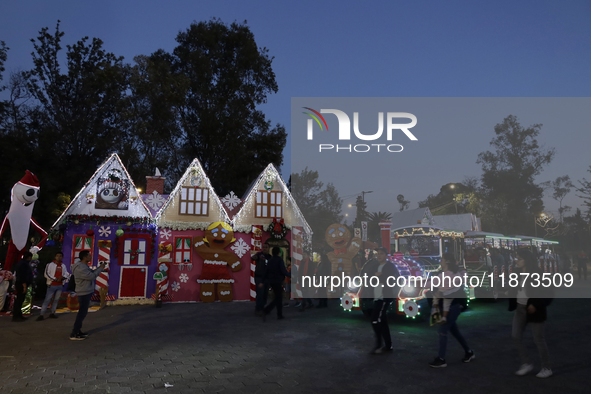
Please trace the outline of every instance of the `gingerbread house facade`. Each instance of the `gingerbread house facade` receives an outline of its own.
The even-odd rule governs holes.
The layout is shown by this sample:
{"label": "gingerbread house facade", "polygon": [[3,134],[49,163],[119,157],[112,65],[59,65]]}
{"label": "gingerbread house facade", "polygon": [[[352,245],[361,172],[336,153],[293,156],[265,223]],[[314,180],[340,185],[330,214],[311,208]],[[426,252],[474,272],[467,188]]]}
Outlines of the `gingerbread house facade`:
{"label": "gingerbread house facade", "polygon": [[132,179],[117,154],[112,154],[96,171],[53,225],[51,229],[63,232],[63,242],[64,262],[69,265],[73,264],[81,251],[88,250],[92,255],[92,266],[96,266],[103,261],[107,262],[108,269],[100,275],[96,282],[96,299],[101,288],[107,289],[107,301],[119,300],[125,303],[150,299],[155,289],[155,283],[152,277],[156,270],[158,232],[151,213],[141,197]]}
{"label": "gingerbread house facade", "polygon": [[[306,221],[281,176],[273,164],[269,164],[251,185],[244,196],[239,211],[231,218],[235,232],[248,235],[251,255],[260,251],[264,243],[281,248],[283,258],[291,257],[292,263],[298,265],[302,258],[302,252],[312,233],[310,227]],[[256,295],[254,284],[254,265],[251,265],[250,274],[250,297],[253,301]]]}
{"label": "gingerbread house facade", "polygon": [[[157,217],[160,234],[159,260],[170,265],[169,276],[169,292],[174,302],[189,302],[223,300],[249,300],[249,277],[248,270],[241,267],[249,267],[247,243],[248,237],[244,234],[235,233],[231,227],[231,221],[223,204],[215,192],[198,159],[195,159],[187,169],[168,198]],[[218,245],[214,242],[208,242],[208,237],[216,229],[228,239],[224,238],[225,242],[217,252],[213,249]],[[216,269],[220,277],[209,277],[212,266]]]}

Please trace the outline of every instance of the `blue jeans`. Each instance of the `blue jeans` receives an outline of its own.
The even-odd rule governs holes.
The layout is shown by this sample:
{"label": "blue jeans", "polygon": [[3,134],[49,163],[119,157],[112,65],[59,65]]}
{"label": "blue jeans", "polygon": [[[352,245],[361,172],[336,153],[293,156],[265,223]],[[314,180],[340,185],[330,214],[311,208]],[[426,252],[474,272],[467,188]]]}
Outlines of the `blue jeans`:
{"label": "blue jeans", "polygon": [[92,294],[82,295],[78,295],[79,307],[79,311],[78,311],[74,325],[73,332],[75,335],[81,331],[83,321],[87,315]]}
{"label": "blue jeans", "polygon": [[47,288],[46,296],[41,309],[41,315],[44,315],[47,310],[49,304],[54,296],[55,295],[54,300],[52,304],[51,313],[54,314],[57,308],[58,304],[62,291],[63,285],[52,285]]}
{"label": "blue jeans", "polygon": [[439,326],[438,330],[439,336],[439,356],[441,359],[445,359],[447,345],[448,333],[449,332],[455,337],[463,348],[465,352],[469,352],[470,348],[464,338],[461,334],[457,326],[456,322],[461,312],[460,305],[456,304],[451,306],[447,318],[447,322]]}

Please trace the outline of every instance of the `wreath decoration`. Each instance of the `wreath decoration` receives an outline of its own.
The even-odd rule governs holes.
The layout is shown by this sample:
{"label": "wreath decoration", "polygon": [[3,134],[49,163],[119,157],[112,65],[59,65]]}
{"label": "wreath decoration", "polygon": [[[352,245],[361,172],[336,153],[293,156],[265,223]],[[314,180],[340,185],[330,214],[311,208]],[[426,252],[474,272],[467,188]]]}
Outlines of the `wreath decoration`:
{"label": "wreath decoration", "polygon": [[287,234],[287,227],[285,226],[284,219],[279,219],[274,218],[272,223],[269,225],[267,230],[271,235],[272,237],[276,239],[280,239],[284,238]]}

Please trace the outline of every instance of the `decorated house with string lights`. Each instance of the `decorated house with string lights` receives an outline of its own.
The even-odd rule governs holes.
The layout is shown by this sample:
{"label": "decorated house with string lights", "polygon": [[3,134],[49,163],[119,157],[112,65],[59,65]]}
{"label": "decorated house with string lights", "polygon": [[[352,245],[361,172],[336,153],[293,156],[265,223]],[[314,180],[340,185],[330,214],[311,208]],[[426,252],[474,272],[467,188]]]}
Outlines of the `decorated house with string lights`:
{"label": "decorated house with string lights", "polygon": [[170,195],[166,203],[157,216],[157,223],[159,227],[159,261],[169,263],[168,277],[170,299],[175,302],[254,300],[254,266],[251,262],[251,255],[261,250],[263,243],[281,247],[284,256],[290,256],[297,261],[301,260],[301,250],[306,234],[311,234],[310,229],[283,181],[273,165],[269,165],[250,186],[242,200],[232,192],[220,199],[215,192],[199,161],[195,158]]}
{"label": "decorated house with string lights", "polygon": [[[308,244],[311,237],[312,231],[293,198],[287,186],[273,164],[269,164],[252,183],[237,207],[229,205],[226,207],[231,210],[233,227],[236,233],[247,235],[246,244],[250,251],[248,257],[262,250],[262,246],[265,242],[271,247],[277,246],[281,248],[283,258],[291,257],[292,263],[298,265],[302,258],[303,247]],[[250,270],[250,299],[255,300],[254,264],[249,264]],[[226,196],[222,201],[227,202],[233,195]]]}
{"label": "decorated house with string lights", "polygon": [[[151,297],[155,290],[155,281],[151,278],[156,271],[158,253],[157,246],[158,233],[152,213],[146,204],[117,154],[112,154],[96,171],[71,202],[52,227],[52,232],[59,231],[63,236],[64,263],[71,265],[82,250],[89,250],[92,255],[91,265],[96,266],[103,261],[108,262],[108,269],[97,278],[95,300],[101,292],[106,293],[106,301],[119,301],[123,303],[139,303]],[[158,199],[161,206],[164,203]]]}
{"label": "decorated house with string lights", "polygon": [[[248,249],[248,235],[234,232],[226,209],[214,190],[198,159],[194,159],[178,182],[156,218],[160,233],[159,254],[159,261],[168,263],[168,291],[171,301],[180,302],[249,300]],[[231,204],[238,204],[233,198]]]}

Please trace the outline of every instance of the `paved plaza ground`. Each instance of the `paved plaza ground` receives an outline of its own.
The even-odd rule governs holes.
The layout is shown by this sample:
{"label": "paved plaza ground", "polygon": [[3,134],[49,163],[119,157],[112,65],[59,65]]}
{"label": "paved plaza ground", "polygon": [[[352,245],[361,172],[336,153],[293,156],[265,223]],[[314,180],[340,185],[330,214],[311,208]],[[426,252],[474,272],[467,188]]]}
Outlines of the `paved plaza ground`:
{"label": "paved plaza ground", "polygon": [[[69,341],[69,334],[76,314],[66,314],[55,320],[35,321],[36,315],[24,323],[13,323],[9,317],[0,317],[0,394],[37,392],[64,393],[256,393],[492,393],[591,393],[591,300],[556,299],[550,307],[547,335],[555,375],[545,380],[533,376],[517,377],[513,374],[519,364],[510,337],[512,313],[507,312],[507,302],[476,301],[459,319],[460,328],[476,353],[476,359],[467,365],[459,362],[464,352],[452,338],[448,348],[448,368],[434,370],[427,365],[436,355],[437,333],[425,322],[392,315],[390,324],[395,350],[391,355],[368,355],[373,342],[370,322],[359,312],[344,312],[335,300],[330,300],[328,309],[312,309],[301,313],[293,308],[285,308],[286,319],[279,321],[271,314],[265,322],[253,315],[254,303],[244,302],[202,304],[165,304],[161,309],[150,306],[113,306],[88,315],[83,328],[91,333],[86,341]],[[539,363],[530,331],[527,337],[538,370]]]}

